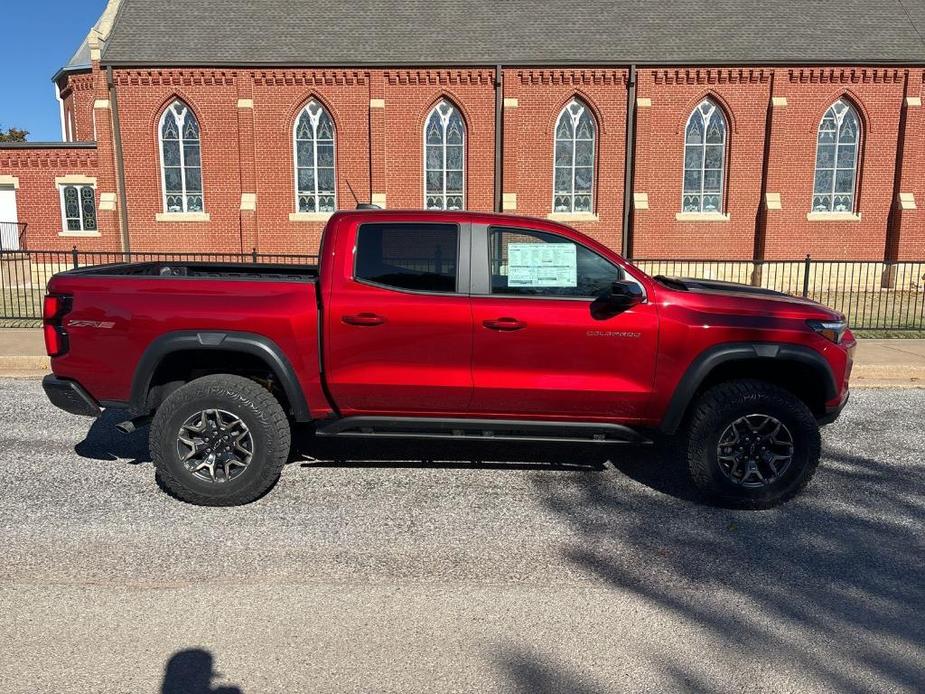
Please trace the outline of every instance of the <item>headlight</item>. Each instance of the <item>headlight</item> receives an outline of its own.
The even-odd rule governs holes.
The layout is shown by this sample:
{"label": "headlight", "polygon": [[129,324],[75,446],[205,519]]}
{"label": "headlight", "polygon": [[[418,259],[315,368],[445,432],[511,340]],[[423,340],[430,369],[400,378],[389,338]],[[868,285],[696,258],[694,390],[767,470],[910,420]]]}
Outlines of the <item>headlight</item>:
{"label": "headlight", "polygon": [[814,331],[832,342],[836,344],[840,344],[847,329],[847,325],[846,321],[825,321],[811,320],[806,322]]}

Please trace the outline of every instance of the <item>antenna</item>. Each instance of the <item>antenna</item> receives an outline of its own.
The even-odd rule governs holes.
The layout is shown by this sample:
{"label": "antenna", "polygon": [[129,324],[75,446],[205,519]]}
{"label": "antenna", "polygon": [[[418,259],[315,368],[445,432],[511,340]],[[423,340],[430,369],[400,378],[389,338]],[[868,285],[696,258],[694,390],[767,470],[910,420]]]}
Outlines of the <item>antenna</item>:
{"label": "antenna", "polygon": [[354,198],[354,200],[357,205],[361,204],[356,194],[349,181],[350,180],[345,180],[346,184],[351,193],[351,194]]}

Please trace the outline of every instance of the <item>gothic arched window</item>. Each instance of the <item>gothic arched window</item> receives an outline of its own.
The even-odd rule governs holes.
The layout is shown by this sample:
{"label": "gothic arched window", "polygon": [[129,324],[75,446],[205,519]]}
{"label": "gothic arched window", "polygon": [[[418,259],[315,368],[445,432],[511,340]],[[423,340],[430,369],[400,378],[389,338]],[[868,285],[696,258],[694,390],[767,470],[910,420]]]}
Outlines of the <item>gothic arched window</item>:
{"label": "gothic arched window", "polygon": [[854,212],[855,203],[856,178],[860,137],[860,123],[856,110],[845,100],[839,99],[825,112],[818,129],[812,212]]}
{"label": "gothic arched window", "polygon": [[682,197],[682,211],[698,213],[705,212],[722,212],[723,204],[724,171],[726,156],[726,137],[727,129],[726,120],[721,109],[711,99],[703,99],[689,116],[685,131],[684,174]]}
{"label": "gothic arched window", "polygon": [[423,136],[424,140],[424,172],[425,180],[424,197],[426,209],[463,209],[465,201],[464,182],[465,160],[465,125],[458,109],[450,102],[444,99],[434,106],[425,123]]}
{"label": "gothic arched window", "polygon": [[555,132],[553,212],[593,212],[593,185],[594,179],[596,126],[593,116],[586,104],[577,99],[572,99],[561,111],[557,120]]}
{"label": "gothic arched window", "polygon": [[161,173],[164,210],[168,212],[200,212],[204,211],[201,159],[200,130],[196,117],[186,104],[179,100],[174,100],[163,113],[159,125],[159,140],[161,159]]}
{"label": "gothic arched window", "polygon": [[335,143],[335,133],[333,121],[326,109],[315,100],[310,100],[300,112],[296,119],[294,130],[295,164],[296,170],[296,200],[298,212],[327,212],[336,210]]}

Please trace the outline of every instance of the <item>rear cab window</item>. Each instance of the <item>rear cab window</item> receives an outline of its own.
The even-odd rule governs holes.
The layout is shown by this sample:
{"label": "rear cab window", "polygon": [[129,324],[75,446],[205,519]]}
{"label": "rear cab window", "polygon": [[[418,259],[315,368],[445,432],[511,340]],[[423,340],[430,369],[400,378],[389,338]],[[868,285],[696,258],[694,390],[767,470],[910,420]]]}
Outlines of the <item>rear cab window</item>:
{"label": "rear cab window", "polygon": [[459,242],[460,236],[459,226],[452,224],[444,224],[388,222],[361,224],[357,233],[354,278],[361,282],[399,290],[440,293],[453,293],[458,291]]}

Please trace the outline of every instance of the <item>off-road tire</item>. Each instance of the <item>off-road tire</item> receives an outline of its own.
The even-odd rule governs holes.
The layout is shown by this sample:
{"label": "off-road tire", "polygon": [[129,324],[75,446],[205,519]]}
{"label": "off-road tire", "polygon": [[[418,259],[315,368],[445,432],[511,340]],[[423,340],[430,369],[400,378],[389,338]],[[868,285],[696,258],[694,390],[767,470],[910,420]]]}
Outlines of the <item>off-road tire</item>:
{"label": "off-road tire", "polygon": [[[198,378],[177,389],[158,408],[150,428],[150,450],[160,484],[178,498],[192,504],[208,506],[230,506],[246,504],[260,498],[276,483],[289,455],[291,436],[289,422],[279,402],[266,388],[242,376],[219,374]],[[220,483],[205,481],[192,474],[181,461],[177,448],[177,438],[182,424],[196,412],[215,408],[231,413],[246,424],[253,440],[253,455],[246,467],[238,476]]]}
{"label": "off-road tire", "polygon": [[[691,413],[679,439],[680,448],[686,455],[690,476],[695,485],[713,500],[728,506],[756,509],[767,509],[787,501],[802,491],[812,478],[818,464],[821,452],[821,443],[819,427],[813,414],[804,402],[785,389],[759,380],[744,379],[721,383],[704,392],[692,405]],[[788,468],[773,483],[757,488],[748,488],[735,484],[721,469],[717,448],[722,434],[732,422],[752,414],[769,415],[784,424],[791,434],[793,442],[793,455]]]}

